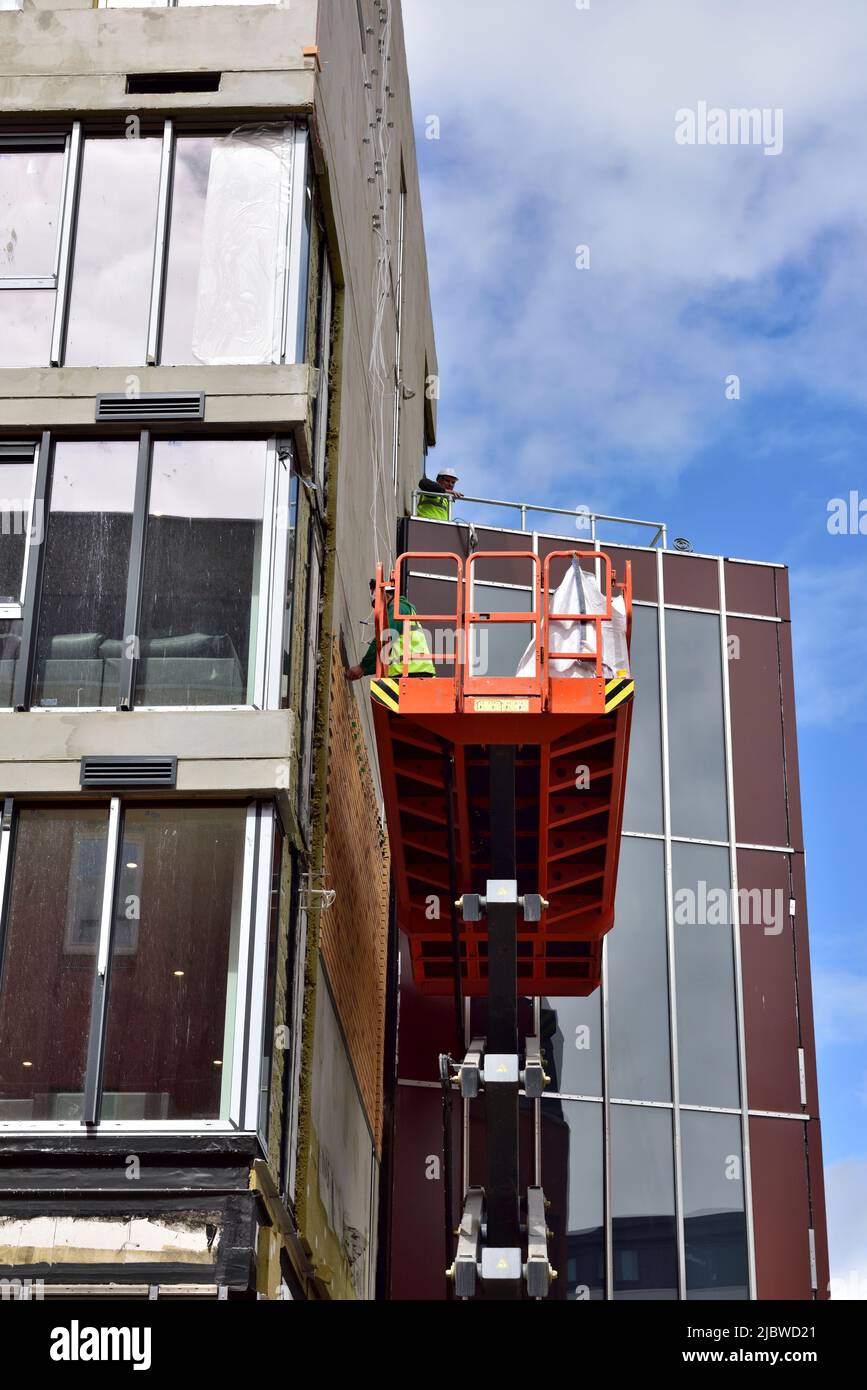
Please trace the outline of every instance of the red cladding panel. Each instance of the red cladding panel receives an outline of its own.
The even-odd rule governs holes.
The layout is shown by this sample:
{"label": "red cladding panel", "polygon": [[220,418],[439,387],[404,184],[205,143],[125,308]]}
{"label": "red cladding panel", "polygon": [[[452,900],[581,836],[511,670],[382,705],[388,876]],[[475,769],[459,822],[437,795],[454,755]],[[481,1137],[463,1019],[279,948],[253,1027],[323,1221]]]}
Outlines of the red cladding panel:
{"label": "red cladding panel", "polygon": [[805,1124],[798,1120],[752,1117],[750,1121],[750,1144],[757,1280],[757,1292],[759,1300],[812,1300],[810,1255],[808,1231],[810,1214],[807,1171]]}

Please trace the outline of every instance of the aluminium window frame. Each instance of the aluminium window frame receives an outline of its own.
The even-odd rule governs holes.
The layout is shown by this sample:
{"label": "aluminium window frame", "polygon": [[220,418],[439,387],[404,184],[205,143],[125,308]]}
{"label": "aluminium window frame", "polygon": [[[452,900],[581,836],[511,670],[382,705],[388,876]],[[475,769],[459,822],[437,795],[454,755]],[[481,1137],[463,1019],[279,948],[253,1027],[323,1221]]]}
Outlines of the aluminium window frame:
{"label": "aluminium window frame", "polygon": [[[12,703],[0,712],[26,712],[43,715],[112,711],[155,712],[192,710],[198,713],[280,709],[284,607],[289,565],[289,498],[295,462],[294,446],[289,439],[238,432],[237,439],[259,440],[265,451],[265,478],[255,628],[251,627],[251,669],[247,671],[248,690],[252,676],[253,703],[236,704],[154,705],[134,701],[139,658],[129,646],[129,638],[138,634],[142,607],[154,442],[170,438],[186,441],[210,436],[156,434],[145,427],[139,433],[124,623],[124,651],[121,657],[116,700],[113,705],[87,706],[42,706],[31,704],[42,603],[42,586],[50,512],[50,496],[56,445],[74,437],[44,432],[36,449],[31,515],[42,514],[43,542],[27,553],[26,588],[20,614],[11,614],[22,619],[21,650],[14,682]],[[107,434],[93,438],[116,438]],[[11,616],[0,609],[0,617]]]}
{"label": "aluminium window frame", "polygon": [[[37,443],[31,439],[20,443],[0,441],[0,479],[4,463],[25,463],[29,458],[32,468],[32,476],[28,507],[28,513],[19,597],[18,602],[0,603],[0,621],[23,621],[26,596],[28,570],[32,547],[39,543],[34,541],[34,524],[37,475]],[[5,490],[0,487],[0,500],[5,500]]]}
{"label": "aluminium window frame", "polygon": [[[88,130],[81,120],[74,120],[67,129],[0,135],[0,152],[51,147],[64,150],[54,269],[52,276],[0,278],[0,289],[43,289],[56,294],[48,361],[43,366],[62,367],[65,358],[85,141],[89,139],[124,138],[108,136],[98,125]],[[299,303],[302,292],[306,301],[307,267],[304,263],[305,245],[309,256],[309,236],[305,232],[309,181],[307,125],[299,119],[262,124],[282,127],[289,150],[286,178],[289,186],[281,188],[282,225],[280,233],[282,268],[275,290],[271,365],[304,363],[304,344],[300,341],[306,317],[306,303]],[[160,165],[145,342],[139,360],[118,364],[110,370],[161,365],[161,339],[165,309],[168,261],[177,143],[187,132],[186,124],[166,117],[162,120]],[[242,126],[229,127],[215,115],[212,133],[216,139]],[[209,365],[192,361],[170,365],[181,368]]]}
{"label": "aluminium window frame", "polygon": [[[234,1010],[228,1113],[227,1118],[179,1120],[100,1120],[105,1039],[111,996],[111,971],[114,910],[123,842],[125,806],[138,804],[135,799],[113,796],[107,804],[102,798],[96,804],[105,807],[109,820],[108,840],[99,937],[95,954],[83,1118],[79,1120],[0,1120],[0,1135],[71,1134],[164,1134],[233,1133],[256,1134],[263,1054],[262,1045],[268,1002],[265,998],[271,899],[270,871],[277,815],[275,804],[257,799],[247,803],[241,891],[237,980]],[[0,825],[0,1000],[2,996],[4,950],[12,883],[18,806],[37,804],[25,798],[5,798]],[[240,803],[208,801],[210,805],[226,806]],[[57,930],[62,934],[65,923],[58,921]]]}

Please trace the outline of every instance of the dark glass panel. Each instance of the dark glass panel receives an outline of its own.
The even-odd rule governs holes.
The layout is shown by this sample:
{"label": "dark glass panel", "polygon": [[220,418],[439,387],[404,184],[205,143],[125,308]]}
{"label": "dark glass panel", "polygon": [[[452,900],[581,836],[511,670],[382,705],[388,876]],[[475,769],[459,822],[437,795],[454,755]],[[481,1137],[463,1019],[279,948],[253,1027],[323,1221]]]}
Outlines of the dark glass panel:
{"label": "dark glass panel", "polygon": [[663,827],[662,814],[662,766],[659,677],[658,618],[656,608],[636,607],[634,611],[630,655],[631,670],[635,678],[635,689],[633,719],[631,728],[623,829],[649,833],[660,833]]}
{"label": "dark glass panel", "polygon": [[615,926],[608,940],[609,1042],[609,1078],[611,1095],[615,1098],[664,1101],[671,1099],[664,858],[662,842],[625,837],[622,842],[615,910]]}
{"label": "dark glass panel", "polygon": [[673,1158],[672,1114],[670,1110],[614,1105],[611,1112],[611,1168],[615,1299],[672,1300],[678,1297]]}
{"label": "dark glass panel", "polygon": [[546,1072],[551,1077],[551,1090],[576,1095],[602,1096],[602,1050],[600,1004],[601,995],[598,990],[588,997],[542,999],[540,1021],[541,1042]]}
{"label": "dark glass panel", "polygon": [[70,707],[114,706],[117,702],[119,666],[122,650],[137,457],[136,442],[64,441],[55,445],[32,702],[36,705]]}
{"label": "dark glass panel", "polygon": [[728,838],[724,727],[719,619],[712,615],[666,610],[666,634],[672,833],[693,838],[724,840]]}
{"label": "dark glass panel", "polygon": [[602,1300],[605,1295],[604,1185],[603,1174],[603,1109],[601,1104],[543,1100],[541,1110],[542,1183],[549,1206],[547,1221],[552,1234],[549,1243],[549,1257],[559,1276],[548,1295],[552,1299],[575,1301]]}
{"label": "dark glass panel", "polygon": [[193,440],[159,440],[154,446],[140,629],[141,646],[135,697],[139,705],[242,705],[252,703],[255,675],[266,457],[266,446],[263,441]]}
{"label": "dark glass panel", "polygon": [[0,604],[20,602],[27,535],[29,524],[33,474],[32,459],[28,461],[0,462]]}
{"label": "dark glass panel", "polygon": [[678,1049],[681,1101],[686,1104],[707,1105],[738,1108],[740,1103],[729,860],[726,848],[677,843],[672,848]]}
{"label": "dark glass panel", "polygon": [[115,905],[104,1079],[106,1101],[120,1118],[178,1120],[228,1118],[234,1039],[246,810],[242,807],[211,808],[192,805],[137,805],[126,808]]}
{"label": "dark glass panel", "polygon": [[23,624],[20,619],[0,619],[0,707],[10,707],[13,702],[15,676],[20,655]]}
{"label": "dark glass panel", "polygon": [[[81,1120],[91,1005],[105,869],[108,817],[104,807],[81,808],[23,807],[18,814],[0,1000],[0,1118],[7,1120]],[[34,1007],[39,1000],[51,1007]]]}
{"label": "dark glass panel", "polygon": [[749,1298],[743,1167],[740,1117],[702,1112],[681,1110],[681,1128],[687,1299],[699,1300],[740,1300]]}

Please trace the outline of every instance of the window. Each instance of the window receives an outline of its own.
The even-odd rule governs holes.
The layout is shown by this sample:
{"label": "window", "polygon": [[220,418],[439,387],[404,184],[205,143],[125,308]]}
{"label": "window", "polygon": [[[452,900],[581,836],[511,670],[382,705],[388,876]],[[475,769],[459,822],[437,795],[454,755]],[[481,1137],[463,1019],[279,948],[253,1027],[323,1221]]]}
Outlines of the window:
{"label": "window", "polygon": [[41,525],[31,526],[32,500],[35,470],[35,448],[31,445],[0,444],[0,706],[11,704],[21,646],[27,567],[31,542],[41,542]]}
{"label": "window", "polygon": [[306,286],[312,194],[306,169],[306,128],[290,121],[193,136],[171,121],[154,121],[125,131],[126,138],[87,133],[77,121],[69,135],[0,137],[0,366],[108,366],[172,364],[253,364],[303,360]]}
{"label": "window", "polygon": [[[272,808],[175,802],[123,804],[116,798],[109,807],[22,806],[3,836],[13,841],[0,990],[0,1121],[26,1124],[124,1122],[138,1125],[208,1123],[256,1128],[260,1099],[268,938],[273,915],[270,873],[276,835]],[[257,853],[266,868],[264,893],[253,879]],[[35,992],[52,998],[52,1010],[33,1010]],[[244,1055],[254,1060],[245,1075]]]}
{"label": "window", "polygon": [[[36,473],[34,515],[48,514],[45,544],[28,548],[22,536],[0,534],[0,564],[12,588],[22,567],[31,572],[25,602],[0,604],[0,699],[19,708],[130,708],[134,705],[280,708],[282,694],[286,597],[293,532],[291,444],[252,439],[152,439],[147,433],[137,441],[46,441]],[[17,464],[12,481],[20,492],[33,466]]]}
{"label": "window", "polygon": [[728,840],[728,829],[720,629],[718,616],[669,609],[665,612],[671,791],[672,834],[698,839]]}
{"label": "window", "polygon": [[614,1105],[611,1110],[611,1198],[613,1233],[613,1279],[615,1299],[645,1299],[676,1300],[678,1295],[673,1156],[672,1115],[668,1109]]}
{"label": "window", "polygon": [[0,367],[25,367],[49,364],[59,265],[62,200],[67,137],[60,136],[27,144],[0,136]]}
{"label": "window", "polygon": [[741,1122],[740,1116],[683,1110],[681,1114],[681,1137],[683,1156],[683,1195],[687,1300],[745,1300],[749,1298]]}

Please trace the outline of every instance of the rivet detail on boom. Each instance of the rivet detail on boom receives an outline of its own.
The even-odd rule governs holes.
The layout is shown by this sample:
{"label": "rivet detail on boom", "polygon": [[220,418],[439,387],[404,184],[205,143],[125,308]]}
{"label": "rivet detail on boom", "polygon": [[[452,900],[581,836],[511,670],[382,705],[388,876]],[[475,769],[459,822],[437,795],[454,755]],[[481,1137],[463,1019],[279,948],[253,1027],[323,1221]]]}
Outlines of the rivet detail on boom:
{"label": "rivet detail on boom", "polygon": [[605,712],[609,713],[634,695],[634,681],[619,678],[605,683]]}
{"label": "rivet detail on boom", "polygon": [[394,712],[399,712],[399,681],[386,677],[371,682],[370,691],[372,697],[387,708]]}

